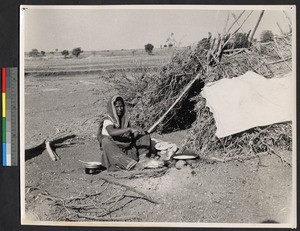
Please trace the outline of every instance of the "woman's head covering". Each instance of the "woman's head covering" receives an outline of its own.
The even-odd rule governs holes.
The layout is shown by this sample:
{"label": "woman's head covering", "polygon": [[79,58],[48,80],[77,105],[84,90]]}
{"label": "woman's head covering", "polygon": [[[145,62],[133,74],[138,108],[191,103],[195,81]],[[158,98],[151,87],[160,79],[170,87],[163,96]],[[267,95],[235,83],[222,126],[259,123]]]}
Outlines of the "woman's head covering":
{"label": "woman's head covering", "polygon": [[[124,99],[120,96],[118,95],[114,95],[116,96],[111,97],[107,105],[107,115],[109,119],[113,122],[115,127],[118,128],[127,128],[129,125],[129,116],[126,108]],[[119,100],[119,99],[123,101],[124,108],[124,112],[123,115],[119,121],[119,117],[117,114],[115,107],[115,102]]]}

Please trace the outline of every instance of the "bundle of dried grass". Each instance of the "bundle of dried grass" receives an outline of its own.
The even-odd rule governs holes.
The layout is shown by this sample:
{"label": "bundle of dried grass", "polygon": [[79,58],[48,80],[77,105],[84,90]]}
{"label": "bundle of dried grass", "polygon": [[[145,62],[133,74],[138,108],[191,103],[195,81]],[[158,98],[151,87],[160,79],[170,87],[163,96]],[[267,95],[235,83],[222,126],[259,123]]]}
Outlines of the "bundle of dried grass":
{"label": "bundle of dried grass", "polygon": [[268,152],[273,152],[273,147],[284,150],[292,150],[292,123],[288,122],[276,124],[264,127],[256,127],[243,132],[219,139],[215,136],[216,128],[215,121],[212,114],[206,106],[206,102],[204,98],[199,95],[195,100],[199,101],[196,105],[197,119],[190,130],[189,137],[184,141],[183,150],[187,149],[191,149],[198,153],[202,157],[206,157],[210,155],[225,157],[232,157],[237,155],[242,156],[255,156],[259,153]]}
{"label": "bundle of dried grass", "polygon": [[168,115],[164,121],[157,129],[157,131],[164,132],[173,131],[179,129],[191,128],[190,136],[186,140],[183,148],[189,148],[203,155],[208,152],[220,150],[227,156],[241,154],[245,154],[250,155],[254,153],[263,152],[270,150],[272,146],[279,146],[289,150],[291,149],[291,123],[286,123],[274,125],[264,129],[257,128],[220,140],[215,135],[216,128],[213,116],[209,110],[205,105],[205,99],[200,95],[201,89],[206,83],[216,81],[223,78],[230,78],[237,77],[250,70],[269,78],[289,72],[291,69],[291,35],[283,35],[274,37],[274,41],[263,44],[259,43],[253,44],[250,48],[248,43],[243,42],[247,47],[236,49],[233,45],[228,50],[228,43],[234,38],[229,34],[225,36],[213,39],[210,37],[201,40],[195,49],[187,48],[176,52],[171,59],[170,63],[162,67],[160,71],[149,73],[145,72],[141,78],[137,80],[138,85],[131,85],[131,90],[135,93],[135,97],[127,97],[131,100],[133,109],[133,119],[138,125],[148,128],[168,109],[188,83],[199,73],[201,73],[201,79],[182,99],[172,111]]}

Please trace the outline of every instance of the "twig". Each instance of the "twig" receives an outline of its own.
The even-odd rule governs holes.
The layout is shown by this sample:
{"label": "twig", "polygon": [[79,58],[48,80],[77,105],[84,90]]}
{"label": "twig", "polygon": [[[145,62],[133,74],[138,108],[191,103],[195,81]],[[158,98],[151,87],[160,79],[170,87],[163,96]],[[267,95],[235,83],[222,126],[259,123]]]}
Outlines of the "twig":
{"label": "twig", "polygon": [[127,190],[125,190],[115,201],[109,208],[108,211],[112,211],[111,210],[117,203],[118,202],[122,199],[123,199],[125,194]]}
{"label": "twig", "polygon": [[277,50],[279,54],[279,56],[283,61],[284,59],[284,63],[288,66],[291,71],[292,69],[285,60],[279,47],[277,42],[275,38],[274,39],[274,40]]}
{"label": "twig", "polygon": [[235,51],[243,51],[247,49],[245,48],[234,48],[236,49],[231,49],[223,50],[223,53],[231,53]]}
{"label": "twig", "polygon": [[149,197],[143,193],[138,191],[135,189],[129,186],[121,184],[117,182],[112,181],[102,177],[99,177],[99,179],[103,180],[109,183],[117,185],[121,187],[123,187],[130,191],[132,191],[142,196],[142,198],[150,202],[155,204],[159,204],[159,202]]}
{"label": "twig", "polygon": [[128,220],[137,219],[140,217],[135,216],[131,216],[115,217],[101,217],[86,215],[79,213],[74,213],[79,217],[84,218],[92,220],[103,221],[123,221]]}
{"label": "twig", "polygon": [[292,165],[288,162],[280,155],[275,152],[270,146],[265,143],[264,144],[268,146],[268,148],[270,151],[270,153],[275,155],[280,158],[283,165],[286,166],[287,165],[291,167]]}
{"label": "twig", "polygon": [[283,59],[272,62],[266,63],[269,65],[278,63],[287,61],[291,59],[292,59],[292,57],[288,57],[288,58]]}
{"label": "twig", "polygon": [[129,171],[131,172],[125,171],[120,171],[113,173],[106,173],[111,176],[112,176],[117,179],[131,179],[145,177],[159,177],[166,173],[166,171],[169,169],[165,167],[162,168],[156,169],[151,169],[135,170]]}
{"label": "twig", "polygon": [[215,161],[224,163],[236,160],[241,161],[249,160],[260,156],[266,155],[269,153],[261,153],[263,154],[258,154],[250,156],[238,156],[222,158],[213,157],[207,158],[201,158],[205,161],[212,162],[210,161]]}

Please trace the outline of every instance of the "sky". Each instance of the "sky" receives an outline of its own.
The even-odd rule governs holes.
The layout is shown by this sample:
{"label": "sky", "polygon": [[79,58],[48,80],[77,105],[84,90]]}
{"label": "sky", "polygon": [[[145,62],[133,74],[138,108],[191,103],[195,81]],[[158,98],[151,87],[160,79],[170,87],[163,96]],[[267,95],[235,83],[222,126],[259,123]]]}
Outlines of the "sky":
{"label": "sky", "polygon": [[[51,6],[47,7],[33,7],[27,6],[27,10],[21,11],[21,22],[23,25],[21,32],[24,36],[24,50],[29,51],[35,49],[48,52],[57,49],[60,51],[65,50],[71,50],[76,47],[81,47],[83,50],[90,51],[129,49],[143,49],[145,44],[149,43],[153,44],[155,48],[158,48],[166,43],[166,40],[173,32],[175,40],[183,46],[195,44],[203,38],[208,36],[209,31],[214,37],[219,33],[223,34],[228,15],[229,19],[227,26],[227,30],[234,21],[232,14],[233,13],[237,16],[245,9],[247,9],[241,17],[239,21],[240,25],[244,20],[250,14],[242,28],[244,33],[253,29],[263,8],[265,12],[257,30],[255,38],[258,38],[262,30],[271,30],[275,34],[280,34],[280,30],[276,24],[277,22],[286,33],[289,29],[288,20],[283,12],[283,8],[293,20],[294,10],[287,6],[278,8],[269,6],[256,8],[250,15],[252,9],[242,6],[228,7],[215,6],[206,8],[197,6],[175,6],[169,7],[161,6],[153,7],[141,6],[136,8],[131,6],[125,7],[56,7]],[[238,27],[237,23],[230,31],[234,31]]]}

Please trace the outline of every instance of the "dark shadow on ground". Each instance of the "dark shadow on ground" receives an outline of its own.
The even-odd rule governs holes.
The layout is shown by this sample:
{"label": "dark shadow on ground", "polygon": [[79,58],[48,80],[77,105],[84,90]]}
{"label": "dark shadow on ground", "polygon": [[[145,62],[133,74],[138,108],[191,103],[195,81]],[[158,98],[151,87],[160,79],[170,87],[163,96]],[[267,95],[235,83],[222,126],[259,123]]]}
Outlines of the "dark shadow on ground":
{"label": "dark shadow on ground", "polygon": [[[28,149],[25,150],[25,161],[26,161],[35,157],[41,154],[46,148],[46,140],[43,141],[43,142],[35,147]],[[51,142],[51,147],[52,145],[54,152],[56,148],[55,145],[60,144],[68,140],[76,137],[76,135],[69,135],[58,139],[56,139]],[[60,147],[64,147],[62,144]]]}

